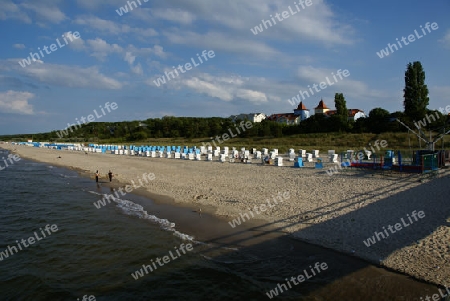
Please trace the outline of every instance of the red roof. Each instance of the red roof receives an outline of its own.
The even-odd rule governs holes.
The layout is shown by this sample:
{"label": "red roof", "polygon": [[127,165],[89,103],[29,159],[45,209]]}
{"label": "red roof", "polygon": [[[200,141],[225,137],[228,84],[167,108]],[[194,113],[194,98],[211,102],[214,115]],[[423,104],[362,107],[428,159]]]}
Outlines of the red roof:
{"label": "red roof", "polygon": [[[362,110],[356,109],[349,109],[348,112],[348,117],[353,117],[359,112],[363,112]],[[325,115],[331,116],[337,113],[337,110],[330,110],[326,112],[325,111]]]}
{"label": "red roof", "polygon": [[282,118],[287,119],[285,120],[289,120],[296,121],[294,120],[298,118],[301,117],[292,113],[280,113],[278,114],[273,114],[266,118],[269,120],[276,121],[277,121],[281,119]]}
{"label": "red roof", "polygon": [[319,103],[319,105],[314,109],[329,109],[324,103],[322,99]]}
{"label": "red roof", "polygon": [[301,102],[300,102],[297,108],[297,110],[308,110],[305,105]]}

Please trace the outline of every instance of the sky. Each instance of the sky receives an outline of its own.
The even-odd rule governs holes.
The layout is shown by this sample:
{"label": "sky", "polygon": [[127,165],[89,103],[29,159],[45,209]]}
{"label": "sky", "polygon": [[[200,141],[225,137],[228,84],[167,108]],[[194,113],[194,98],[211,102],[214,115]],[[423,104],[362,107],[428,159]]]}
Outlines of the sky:
{"label": "sky", "polygon": [[404,73],[409,62],[420,61],[425,71],[430,100],[429,110],[450,105],[450,85],[448,74],[450,67],[450,0],[419,1],[293,0],[229,0],[225,1],[207,0],[128,1],[120,0],[42,0],[36,1],[0,0],[0,134],[38,133],[64,129],[77,120],[93,115],[89,121],[110,122],[142,120],[167,116],[208,117],[228,117],[235,114],[260,112],[268,114],[293,112],[297,104],[291,100],[302,92],[301,99],[311,113],[321,99],[333,110],[335,93],[343,93],[349,109],[361,109],[368,114],[372,108],[381,107],[391,112],[403,110]]}

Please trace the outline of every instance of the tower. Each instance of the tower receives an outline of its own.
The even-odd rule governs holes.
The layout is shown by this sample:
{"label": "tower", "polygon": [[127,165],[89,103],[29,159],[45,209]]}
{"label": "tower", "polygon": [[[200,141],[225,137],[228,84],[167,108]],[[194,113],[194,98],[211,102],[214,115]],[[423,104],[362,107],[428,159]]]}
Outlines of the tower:
{"label": "tower", "polygon": [[325,114],[326,112],[330,110],[324,103],[322,99],[321,100],[318,105],[315,109],[315,114]]}
{"label": "tower", "polygon": [[297,108],[298,109],[294,109],[294,115],[296,116],[300,116],[300,120],[303,121],[310,117],[310,113],[309,111],[302,102],[300,102]]}

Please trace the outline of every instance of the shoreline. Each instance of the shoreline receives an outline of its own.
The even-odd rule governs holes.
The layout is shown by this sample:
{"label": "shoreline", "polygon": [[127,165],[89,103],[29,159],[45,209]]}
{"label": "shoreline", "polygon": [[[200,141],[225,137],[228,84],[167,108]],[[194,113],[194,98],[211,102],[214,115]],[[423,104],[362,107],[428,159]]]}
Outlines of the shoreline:
{"label": "shoreline", "polygon": [[[292,169],[287,167],[261,166],[254,164],[238,164],[158,158],[133,157],[103,154],[92,154],[86,155],[82,152],[62,151],[4,144],[0,147],[16,153],[24,158],[74,170],[92,179],[96,169],[117,172],[112,185],[124,186],[143,171],[155,173],[156,179],[147,186],[132,191],[131,193],[153,200],[156,204],[181,207],[190,212],[202,207],[202,213],[223,221],[223,229],[232,230],[228,222],[249,211],[248,207],[260,205],[277,192],[291,191],[291,198],[284,203],[260,214],[255,218],[246,221],[236,228],[243,230],[268,224],[273,231],[279,235],[285,235],[298,241],[359,258],[367,262],[425,282],[444,287],[450,286],[449,252],[450,218],[442,225],[442,215],[437,223],[431,221],[438,216],[426,208],[427,217],[423,219],[427,225],[418,235],[410,233],[413,226],[396,235],[405,235],[400,243],[391,242],[389,238],[377,242],[372,249],[363,246],[361,238],[365,239],[383,226],[388,226],[390,220],[399,220],[395,217],[409,213],[407,203],[396,199],[398,193],[403,194],[402,199],[406,196],[413,195],[417,196],[425,184],[431,186],[431,192],[441,185],[433,184],[434,179],[422,184],[418,178],[410,175],[391,179],[365,173],[350,171],[329,177],[324,170],[320,171],[313,169]],[[390,212],[391,218],[384,217],[383,206],[377,205],[389,199],[389,203],[397,201],[397,214]],[[358,214],[367,218],[365,227],[357,227],[350,225],[361,217]],[[449,175],[448,171],[441,171],[436,180],[441,181]],[[333,186],[332,192],[337,195],[333,199],[329,190],[320,188],[320,186]],[[444,199],[437,201],[441,206],[445,197],[445,191],[436,194]],[[442,207],[444,215],[450,212],[450,204]],[[97,167],[89,166],[89,163],[79,161],[94,161]],[[358,187],[357,192],[348,191],[348,187]],[[399,185],[402,189],[388,189],[393,185]],[[255,182],[245,183],[244,178],[249,178]],[[302,191],[307,184],[309,191]],[[420,198],[414,204],[421,205]],[[428,198],[425,190],[423,199]],[[122,173],[124,166],[128,170]]]}

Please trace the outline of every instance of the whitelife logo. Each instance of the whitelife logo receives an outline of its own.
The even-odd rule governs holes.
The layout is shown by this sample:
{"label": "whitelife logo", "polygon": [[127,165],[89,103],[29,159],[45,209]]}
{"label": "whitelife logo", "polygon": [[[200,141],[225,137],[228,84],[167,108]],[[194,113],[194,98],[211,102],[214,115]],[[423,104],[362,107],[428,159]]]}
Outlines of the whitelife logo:
{"label": "whitelife logo", "polygon": [[[164,256],[161,258],[157,257],[155,260],[159,265],[161,267],[168,263],[172,260],[174,260],[180,257],[181,257],[180,251],[180,249],[183,254],[186,254],[186,251],[192,251],[193,247],[191,243],[186,244],[186,245],[183,243],[179,246],[179,250],[177,247],[173,247],[178,255],[179,256],[174,256],[171,249],[168,255]],[[150,272],[152,272],[158,268],[158,267],[153,260],[152,258],[151,261],[151,265],[147,265],[143,264],[141,269],[136,271],[130,274],[135,280],[137,280]],[[162,259],[163,263],[160,263]]]}
{"label": "whitelife logo", "polygon": [[[418,30],[414,30],[414,34],[412,34],[408,35],[407,40],[408,38],[409,44],[406,40],[406,37],[402,36],[401,41],[403,42],[404,46],[406,46],[415,41],[417,36],[417,39],[419,39],[427,35],[427,34],[424,28],[420,25],[421,30],[424,35],[422,36],[416,31]],[[388,56],[399,49],[395,43],[393,44],[388,43],[386,48],[382,49],[378,52],[376,52],[376,53],[380,59],[385,58],[383,57]],[[437,23],[435,22],[432,23],[428,22],[425,25],[426,30],[427,28],[428,33],[432,33],[431,32],[430,28],[434,30],[436,30],[439,28]],[[397,43],[400,48],[402,48],[402,44],[400,42],[398,38],[396,38]]]}
{"label": "whitelife logo", "polygon": [[131,1],[127,1],[127,5],[123,6],[116,10],[117,14],[120,16],[124,15],[124,14],[128,13],[128,8],[129,6],[131,12],[133,10],[132,3],[134,6],[134,8],[137,8],[138,6],[136,3],[136,2],[137,1],[139,4],[140,7],[142,5],[141,1],[144,1],[142,2],[146,3],[150,0],[136,0],[136,1]]}
{"label": "whitelife logo", "polygon": [[[383,232],[374,232],[374,236],[370,237],[366,240],[363,240],[363,242],[368,248],[372,245],[376,244],[377,240],[381,242],[381,238],[385,239],[389,237],[389,233],[385,227],[383,227]],[[409,214],[407,214],[408,219],[410,223],[405,222],[404,218],[401,218],[401,223],[396,223],[394,226],[390,225],[387,227],[389,230],[391,234],[393,234],[403,229],[402,224],[405,228],[413,224],[413,221]],[[425,215],[424,211],[420,211],[418,212],[414,211],[410,214],[414,219],[416,222],[420,220],[416,217],[418,217],[421,219],[425,217]],[[393,230],[395,227],[395,231]]]}
{"label": "whitelife logo", "polygon": [[[213,50],[208,50],[210,51],[203,50],[201,57],[197,52],[197,56],[198,60],[201,63],[197,64],[193,57],[191,60],[192,63],[186,62],[184,65],[185,70],[184,70],[182,65],[178,65],[177,67],[173,66],[173,71],[165,72],[165,75],[154,80],[153,81],[157,87],[160,87],[161,85],[166,83],[166,78],[168,82],[169,81],[176,78],[180,76],[180,75],[177,70],[178,69],[183,74],[192,69],[192,64],[193,64],[194,67],[200,66],[203,62],[204,61],[200,58],[203,57],[206,63],[207,60],[208,62],[208,56],[210,59],[215,57],[215,54]],[[176,76],[175,76],[173,72],[175,72]]]}
{"label": "whitelife logo", "polygon": [[[422,127],[426,127],[428,122],[428,124],[430,124],[441,118],[441,114],[440,116],[436,111],[435,116],[432,114],[426,114],[424,118],[423,119],[413,123],[419,130]],[[438,109],[443,115],[450,114],[450,105],[446,105],[445,109],[441,107]],[[433,121],[430,120],[432,119]]]}
{"label": "whitelife logo", "polygon": [[[309,268],[310,268],[311,275],[309,275],[306,269],[303,272],[303,274],[301,274],[296,277],[292,277],[289,279],[285,278],[286,282],[286,284],[279,284],[273,289],[269,291],[271,292],[266,292],[266,295],[271,299],[288,290],[288,285],[290,290],[290,288],[292,288],[290,281],[295,285],[297,285],[315,276],[321,272],[322,271],[324,271],[328,269],[328,265],[324,262],[319,264],[319,262],[315,262],[314,269],[310,264]],[[316,269],[317,273],[315,271]]]}
{"label": "whitelife logo", "polygon": [[447,301],[450,299],[445,299],[446,297],[450,297],[450,287],[446,287],[445,289],[447,293],[443,292],[444,291],[439,288],[439,290],[438,288],[439,294],[434,294],[430,297],[428,294],[426,297],[420,297],[420,300],[423,301],[439,301],[440,299],[440,297],[442,297],[441,301]]}
{"label": "whitelife logo", "polygon": [[[311,88],[309,84],[308,87],[311,94],[311,96],[314,95],[314,90],[313,92],[312,87],[317,93],[327,88],[327,82],[330,87],[339,81],[336,77],[337,76],[341,79],[339,80],[343,80],[343,75],[346,79],[346,77],[350,76],[350,72],[346,69],[342,71],[340,69],[336,72],[337,74],[335,75],[333,72],[331,73],[333,77],[334,81],[335,82],[331,82],[327,75],[326,79],[326,83],[325,81],[318,83],[320,84],[314,84]],[[299,94],[298,94],[287,101],[291,104],[291,105],[296,106],[303,100],[304,100],[309,97],[310,97],[310,94],[306,91],[299,90]],[[301,100],[300,98],[300,94],[302,98]],[[320,87],[320,89],[317,88]]]}
{"label": "whitelife logo", "polygon": [[[299,5],[301,6],[303,10],[312,5],[312,0],[299,0],[297,5],[297,2],[294,2],[294,3],[296,10],[295,12],[291,7],[292,6],[288,6],[289,11],[284,11],[280,14],[281,13],[275,13],[275,18],[280,22],[296,14],[301,11]],[[264,28],[267,29],[272,26],[277,24],[276,21],[272,15],[269,16],[272,21],[263,19],[261,23],[253,28],[250,29],[253,34],[256,35],[263,32]],[[305,6],[306,3],[306,8]]]}
{"label": "whitelife logo", "polygon": [[77,117],[76,120],[77,124],[72,124],[68,123],[68,127],[65,129],[58,132],[56,132],[57,136],[60,138],[69,134],[69,129],[73,134],[74,130],[80,129],[83,124],[87,124],[96,120],[96,118],[98,119],[106,115],[105,108],[110,114],[111,110],[116,110],[118,107],[117,103],[113,102],[112,103],[106,102],[103,108],[101,105],[99,106],[103,115],[99,115],[96,109],[92,110],[95,114],[95,116],[92,114],[88,115],[86,119],[83,115],[79,121]]}
{"label": "whitelife logo", "polygon": [[[240,213],[239,217],[232,220],[232,221],[228,222],[231,227],[234,228],[239,225],[241,225],[241,220],[242,218],[242,223],[246,222],[246,221],[251,219],[249,215],[250,214],[252,218],[255,218],[253,211],[258,215],[262,212],[264,212],[268,209],[275,207],[275,205],[278,205],[277,198],[281,203],[285,200],[290,198],[290,193],[291,192],[287,191],[282,194],[281,192],[278,192],[278,196],[273,196],[273,200],[275,204],[271,204],[270,199],[266,200],[268,208],[267,209],[266,204],[260,204],[259,206],[255,205],[252,211],[250,208],[248,214],[246,213]],[[257,211],[259,207],[260,211]]]}
{"label": "whitelife logo", "polygon": [[[115,196],[112,194],[104,194],[103,198],[93,203],[96,208],[99,209],[107,205],[106,201],[111,204],[111,198],[113,202],[117,200],[115,198],[120,199],[120,195],[119,197],[118,192],[119,191],[122,197],[126,195],[126,193],[130,193],[135,189],[139,188],[140,187],[144,187],[144,185],[141,180],[141,179],[138,180],[141,186],[135,184],[134,180],[131,181],[133,185],[133,187],[130,185],[126,185],[125,188],[125,192],[124,194],[123,189],[124,188],[120,187],[115,192]],[[144,173],[142,177],[142,179],[147,183],[145,184],[149,184],[149,181],[153,181],[155,178],[155,174],[153,173]]]}
{"label": "whitelife logo", "polygon": [[26,248],[43,239],[47,237],[47,236],[44,231],[45,230],[49,236],[53,233],[57,232],[58,228],[56,224],[51,225],[47,224],[44,229],[40,228],[40,233],[42,234],[42,238],[38,235],[37,231],[34,232],[34,236],[32,236],[27,239],[22,239],[20,242],[16,240],[17,246],[8,246],[3,252],[0,252],[0,261],[2,261],[12,255],[18,253],[18,251],[17,247],[21,250],[22,250],[22,245],[25,249]]}
{"label": "whitelife logo", "polygon": [[[17,162],[21,160],[20,156],[15,154],[14,155],[10,154],[9,154],[6,160],[3,156],[2,158],[4,165],[4,167],[3,168],[0,162],[0,171],[5,169],[10,166],[14,164],[14,162]],[[10,163],[10,165],[9,165],[7,161],[11,162]]]}
{"label": "whitelife logo", "polygon": [[[67,41],[66,37],[72,42],[77,39],[81,37],[78,31],[73,32],[75,33],[69,32],[62,35],[62,36],[64,40],[65,44],[61,44],[58,37],[56,40],[59,47],[58,49],[56,44],[51,44],[50,47],[45,46],[43,48],[47,55],[52,53],[61,48],[69,44],[69,41]],[[31,64],[32,61],[40,61],[44,56],[44,54],[40,48],[38,46],[38,50],[41,55],[40,57],[38,53],[34,53],[30,52],[30,54],[27,58],[22,60],[18,62],[22,67],[23,68]],[[48,50],[50,48],[50,53]]]}
{"label": "whitelife logo", "polygon": [[[215,145],[213,146],[217,147],[216,140],[218,144],[219,144],[223,143],[231,138],[237,137],[241,132],[237,126],[236,126],[234,131],[238,133],[234,135],[230,127],[228,130],[229,134],[225,133],[221,136],[217,135],[214,139],[211,137],[209,138],[213,139],[210,141]],[[252,128],[253,124],[249,121],[243,122],[245,121],[241,121],[240,123],[240,127],[242,130],[242,132],[244,132],[248,129]],[[207,142],[208,143],[202,142],[202,146],[206,147],[208,146],[212,146],[211,143]],[[223,140],[222,142],[220,139],[221,137]]]}
{"label": "whitelife logo", "polygon": [[[335,167],[331,167],[325,172],[331,177],[334,173],[338,173],[340,171],[337,169],[343,169],[342,162],[346,162],[351,165],[352,161],[351,159],[347,159],[340,163],[336,163]],[[388,147],[388,144],[386,140],[382,140],[379,142],[380,140],[376,140],[373,147],[370,143],[372,154],[376,154],[376,152],[374,148],[374,146],[376,147],[379,152],[380,150],[380,145],[383,149],[384,148]],[[365,155],[368,151],[365,146],[364,148],[364,152],[360,151],[356,154],[356,158],[358,161],[362,161],[364,159]]]}

